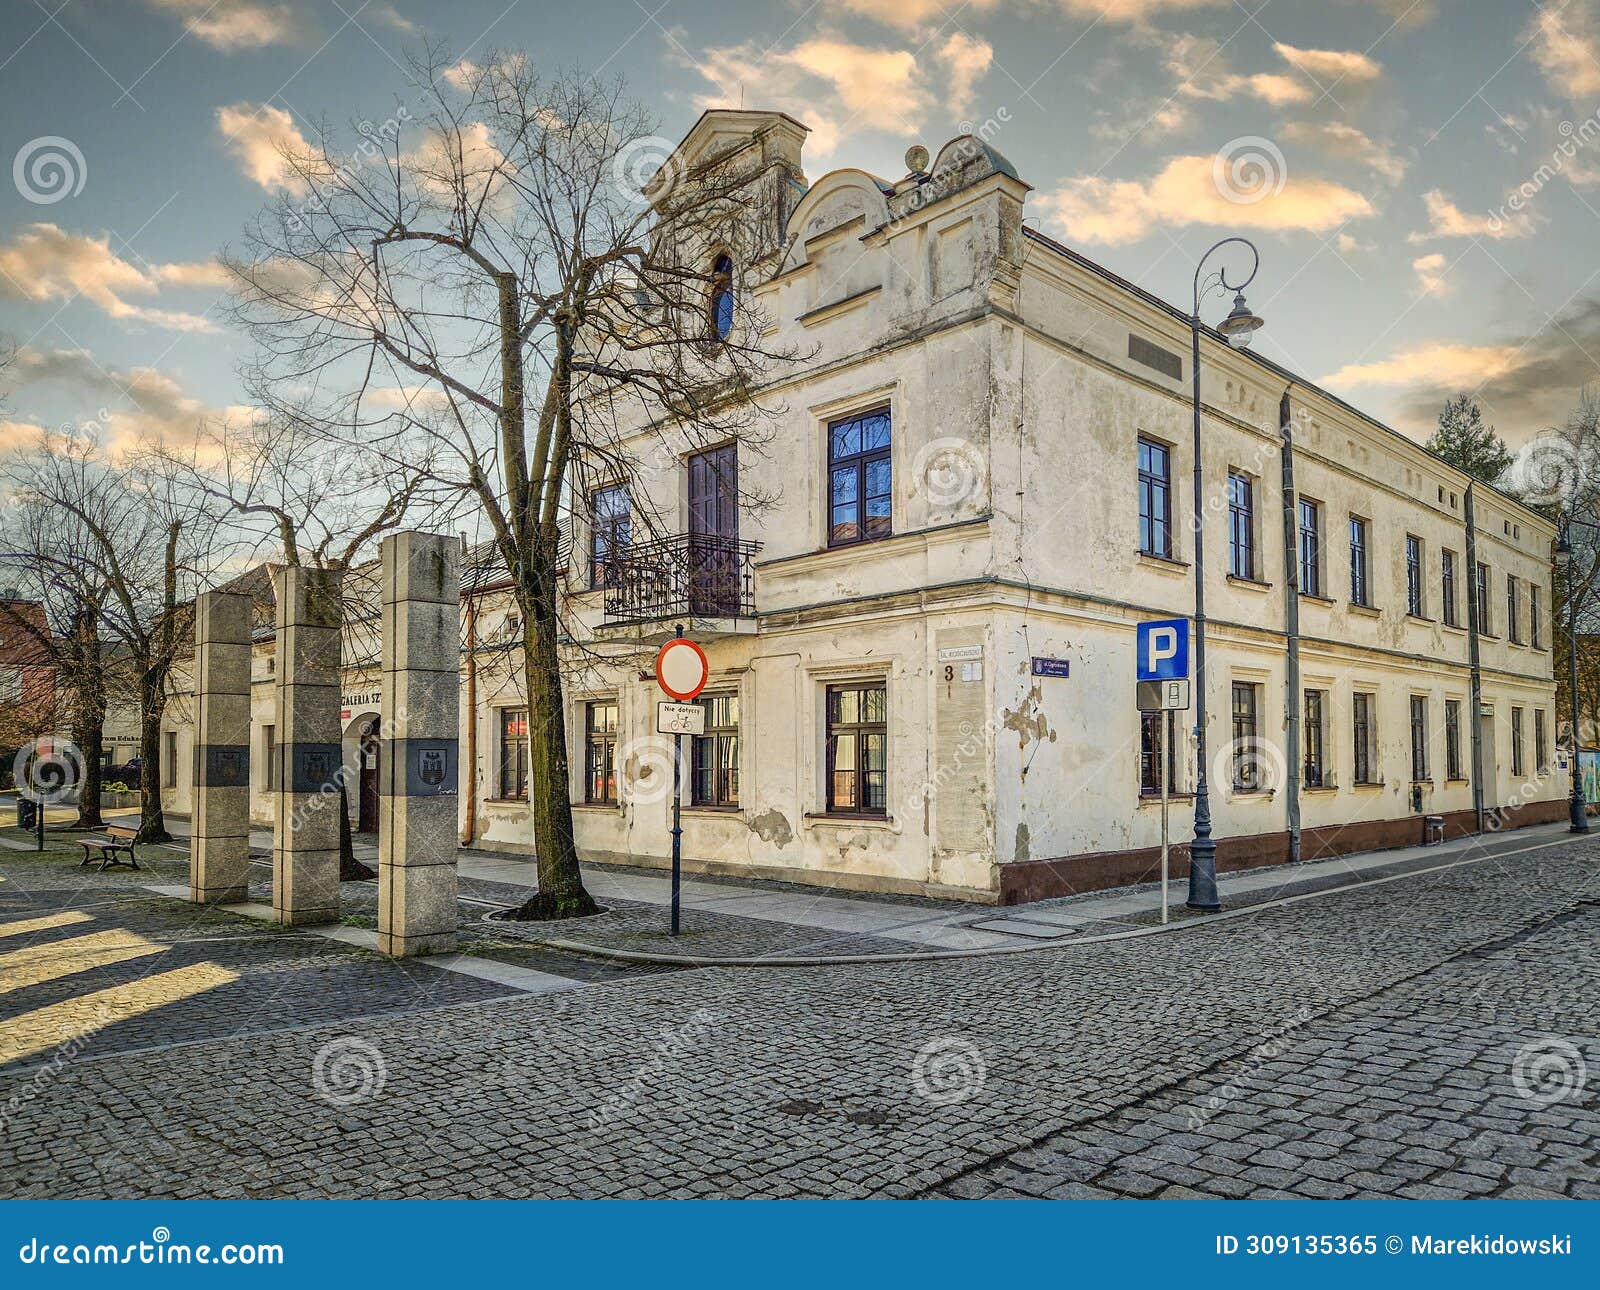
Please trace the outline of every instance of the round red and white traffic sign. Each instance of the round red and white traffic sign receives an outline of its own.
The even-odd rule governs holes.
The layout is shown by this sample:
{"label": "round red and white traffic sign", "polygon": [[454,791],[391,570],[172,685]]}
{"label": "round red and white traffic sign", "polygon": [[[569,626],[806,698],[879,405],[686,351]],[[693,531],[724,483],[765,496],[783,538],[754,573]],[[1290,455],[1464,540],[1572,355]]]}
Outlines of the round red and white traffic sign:
{"label": "round red and white traffic sign", "polygon": [[709,665],[705,654],[699,646],[688,639],[679,637],[667,642],[658,653],[656,661],[656,676],[662,690],[672,698],[681,702],[691,701],[701,692],[709,678]]}

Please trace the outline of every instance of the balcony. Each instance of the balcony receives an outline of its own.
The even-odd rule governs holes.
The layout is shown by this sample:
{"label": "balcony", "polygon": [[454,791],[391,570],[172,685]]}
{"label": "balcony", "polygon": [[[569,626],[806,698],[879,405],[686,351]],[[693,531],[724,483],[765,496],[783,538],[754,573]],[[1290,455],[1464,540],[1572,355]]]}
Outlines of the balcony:
{"label": "balcony", "polygon": [[597,571],[604,598],[603,629],[634,628],[638,639],[669,638],[677,623],[700,637],[753,633],[755,629],[752,556],[761,548],[759,543],[706,535],[680,534],[628,546]]}

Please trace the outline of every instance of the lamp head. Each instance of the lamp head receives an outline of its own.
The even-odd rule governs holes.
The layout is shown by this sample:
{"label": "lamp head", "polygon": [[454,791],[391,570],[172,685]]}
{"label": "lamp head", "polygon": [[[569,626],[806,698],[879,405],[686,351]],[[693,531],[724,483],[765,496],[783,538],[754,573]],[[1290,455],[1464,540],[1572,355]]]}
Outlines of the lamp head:
{"label": "lamp head", "polygon": [[1241,292],[1236,294],[1232,311],[1218,326],[1218,330],[1233,348],[1240,349],[1248,348],[1253,338],[1253,333],[1265,325],[1264,320],[1251,312]]}

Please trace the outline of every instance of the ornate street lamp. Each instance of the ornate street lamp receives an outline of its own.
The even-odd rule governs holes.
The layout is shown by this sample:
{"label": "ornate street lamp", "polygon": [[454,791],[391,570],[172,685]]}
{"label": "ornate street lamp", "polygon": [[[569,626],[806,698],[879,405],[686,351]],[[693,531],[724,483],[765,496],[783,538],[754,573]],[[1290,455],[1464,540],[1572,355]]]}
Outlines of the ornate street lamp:
{"label": "ornate street lamp", "polygon": [[[1203,519],[1205,512],[1202,463],[1200,345],[1201,329],[1200,307],[1202,300],[1214,290],[1236,293],[1233,309],[1217,328],[1233,348],[1246,349],[1265,322],[1250,310],[1242,294],[1259,269],[1259,251],[1246,238],[1228,237],[1213,245],[1202,257],[1195,271],[1192,324],[1194,551],[1195,606],[1194,621],[1197,778],[1194,802],[1194,836],[1190,846],[1188,907],[1212,912],[1221,908],[1216,883],[1216,844],[1212,837],[1208,782],[1206,713],[1206,620],[1204,604],[1205,569]],[[1248,275],[1238,282],[1231,282],[1221,268],[1202,282],[1202,272],[1208,259],[1219,249],[1234,242],[1249,248],[1253,262]]]}
{"label": "ornate street lamp", "polygon": [[1569,607],[1569,691],[1571,713],[1572,755],[1569,809],[1569,831],[1578,835],[1590,832],[1582,780],[1577,693],[1578,685],[1578,595],[1573,583],[1574,555],[1567,524],[1562,524],[1554,554],[1555,562],[1566,578]]}

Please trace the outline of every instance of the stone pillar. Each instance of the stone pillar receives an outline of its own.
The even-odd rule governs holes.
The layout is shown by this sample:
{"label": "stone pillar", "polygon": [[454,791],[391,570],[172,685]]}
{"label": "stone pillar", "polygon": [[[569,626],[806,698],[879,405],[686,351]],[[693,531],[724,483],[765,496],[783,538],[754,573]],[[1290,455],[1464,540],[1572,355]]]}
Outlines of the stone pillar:
{"label": "stone pillar", "polygon": [[339,918],[339,778],[342,772],[340,705],[341,583],[338,573],[312,568],[286,567],[276,573],[276,703],[278,786],[274,807],[274,916],[279,923],[294,925],[329,923]]}
{"label": "stone pillar", "polygon": [[246,901],[249,860],[249,789],[251,625],[251,602],[248,596],[221,590],[200,594],[195,605],[195,741],[193,765],[190,864],[190,901],[209,904]]}
{"label": "stone pillar", "polygon": [[404,531],[384,539],[382,546],[382,656],[379,827],[379,951],[398,957],[452,951],[458,923],[457,886],[460,548],[455,538]]}

